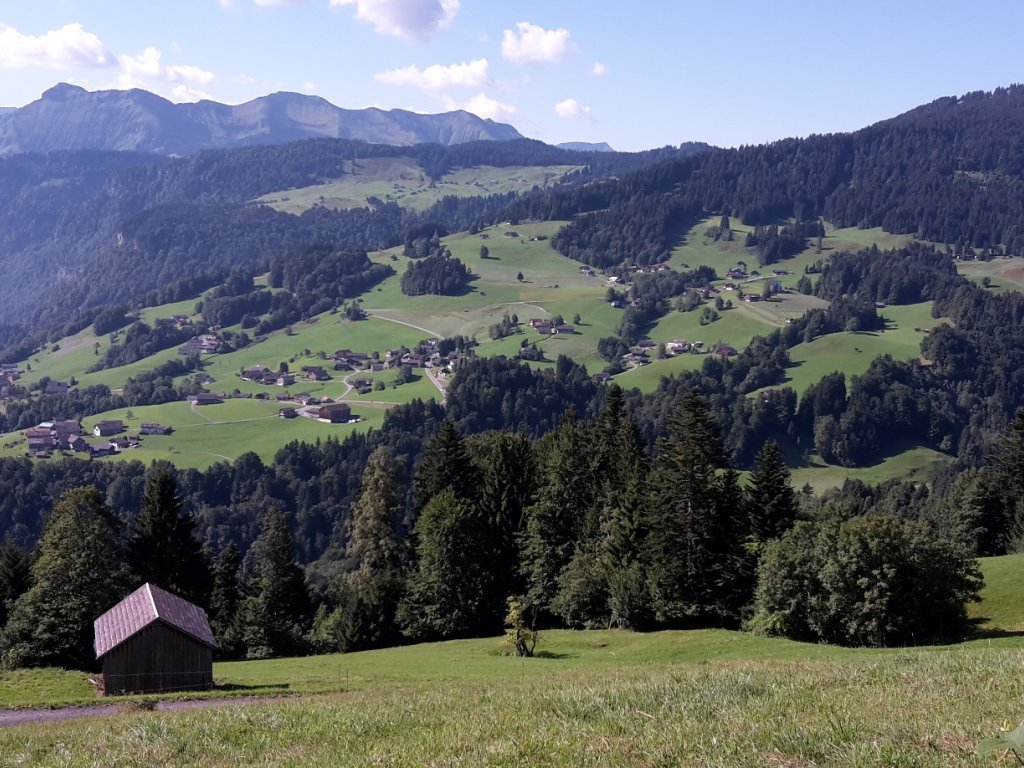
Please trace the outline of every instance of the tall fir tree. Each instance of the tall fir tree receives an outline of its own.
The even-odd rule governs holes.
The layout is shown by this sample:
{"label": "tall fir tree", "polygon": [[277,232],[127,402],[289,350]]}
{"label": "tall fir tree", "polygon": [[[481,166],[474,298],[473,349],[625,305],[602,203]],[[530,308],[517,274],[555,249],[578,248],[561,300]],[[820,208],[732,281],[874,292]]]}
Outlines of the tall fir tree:
{"label": "tall fir tree", "polygon": [[18,597],[29,589],[31,585],[31,572],[33,560],[30,552],[17,546],[13,541],[7,540],[0,547],[0,632],[6,624],[10,608]]}
{"label": "tall fir tree", "polygon": [[479,507],[491,534],[492,561],[497,577],[494,582],[504,594],[500,596],[502,600],[519,591],[521,586],[518,570],[519,542],[526,526],[526,511],[535,498],[537,481],[537,465],[530,441],[521,434],[495,433],[490,438],[483,462]]}
{"label": "tall fir tree", "polygon": [[239,623],[239,607],[241,600],[240,577],[241,561],[238,550],[234,543],[230,542],[222,550],[215,559],[212,570],[212,587],[209,604],[209,616],[211,628],[218,643],[217,655],[222,658],[234,658],[242,652],[242,647]]}
{"label": "tall fir tree", "polygon": [[791,476],[777,442],[769,440],[763,446],[756,459],[747,490],[747,505],[749,513],[751,542],[756,549],[766,542],[780,537],[794,525],[797,515],[798,507],[795,493],[791,483]]}
{"label": "tall fir tree", "polygon": [[521,565],[527,588],[525,607],[528,611],[549,612],[560,589],[560,577],[574,557],[578,545],[589,527],[596,533],[598,516],[596,511],[601,489],[595,477],[595,455],[592,433],[588,425],[580,422],[574,409],[570,408],[563,417],[558,427],[544,439],[545,446],[538,451],[542,462],[542,479],[536,502],[527,511],[527,522],[521,550]]}
{"label": "tall fir tree", "polygon": [[32,568],[32,587],[15,601],[2,639],[5,666],[58,666],[76,669],[92,669],[96,662],[93,650],[93,621],[125,596],[129,590],[128,572],[125,563],[122,535],[117,519],[94,487],[82,487],[65,492],[55,504],[38,547],[38,556]]}
{"label": "tall fir tree", "polygon": [[445,419],[435,435],[426,448],[423,460],[416,473],[416,486],[417,500],[420,508],[425,507],[434,496],[447,489],[451,489],[457,498],[475,501],[479,492],[479,474],[468,453],[463,439],[452,420]]}
{"label": "tall fir tree", "polygon": [[473,504],[458,496],[450,486],[434,496],[420,515],[415,528],[417,567],[409,574],[405,599],[400,610],[400,620],[406,635],[415,640],[428,640],[475,636],[497,632],[502,626],[503,606],[495,603],[492,581],[495,577],[487,548],[488,536],[485,522]]}
{"label": "tall fir tree", "polygon": [[352,511],[346,557],[355,568],[343,576],[339,591],[339,605],[331,619],[335,643],[340,651],[350,651],[379,647],[395,643],[399,637],[396,615],[402,592],[403,566],[403,547],[396,530],[402,507],[402,492],[398,481],[399,467],[385,448],[379,447],[372,453],[362,476],[362,488]]}
{"label": "tall fir tree", "polygon": [[735,472],[728,469],[714,421],[703,398],[694,390],[685,395],[668,420],[668,435],[660,441],[652,478],[652,501],[650,511],[648,556],[656,620],[666,626],[687,626],[738,622],[742,592],[738,581],[744,578],[740,495]]}
{"label": "tall fir tree", "polygon": [[272,507],[265,512],[261,525],[261,532],[250,549],[251,571],[246,583],[246,596],[240,607],[241,632],[248,656],[256,658],[297,654],[303,650],[303,637],[309,617],[309,601],[302,570],[295,561],[294,545],[284,512],[278,507]]}
{"label": "tall fir tree", "polygon": [[162,465],[155,468],[147,479],[140,513],[135,523],[133,535],[129,543],[129,557],[132,568],[141,583],[149,582],[200,605],[208,605],[211,579],[208,558],[197,538],[194,518],[184,510],[172,470]]}
{"label": "tall fir tree", "polygon": [[633,419],[628,419],[619,436],[614,488],[609,487],[607,494],[608,508],[602,532],[601,567],[608,585],[609,609],[609,624],[630,629],[647,629],[652,623],[652,604],[645,557],[647,550],[647,522],[645,518],[649,500],[648,477],[650,466],[645,454],[643,439],[638,426]]}

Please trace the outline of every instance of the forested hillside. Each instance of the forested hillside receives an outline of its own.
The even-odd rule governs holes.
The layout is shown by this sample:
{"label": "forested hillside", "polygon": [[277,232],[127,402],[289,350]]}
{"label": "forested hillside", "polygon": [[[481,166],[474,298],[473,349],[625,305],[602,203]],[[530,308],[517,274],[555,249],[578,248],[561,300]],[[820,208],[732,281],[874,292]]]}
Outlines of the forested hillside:
{"label": "forested hillside", "polygon": [[554,244],[562,253],[592,265],[607,266],[626,260],[641,264],[663,261],[684,230],[705,213],[725,213],[750,224],[774,224],[781,220],[812,221],[822,217],[838,226],[881,227],[891,233],[908,233],[936,242],[1024,255],[1024,149],[1019,140],[1020,125],[1024,124],[1024,85],[941,100],[851,134],[820,135],[666,161],[621,179],[522,200],[514,209],[522,216],[559,217],[590,211],[561,233]]}
{"label": "forested hillside", "polygon": [[[321,242],[370,250],[402,243],[406,230],[425,224],[443,234],[499,219],[515,196],[509,195],[465,201],[446,199],[425,213],[406,212],[391,202],[345,212],[316,207],[296,217],[250,201],[264,194],[340,178],[364,157],[412,157],[433,180],[456,168],[483,164],[498,166],[580,165],[581,154],[532,141],[478,142],[449,147],[430,145],[392,147],[340,140],[311,140],[276,146],[210,151],[175,160],[155,155],[86,151],[14,156],[0,160],[0,266],[10,278],[0,291],[1,348],[36,329],[58,330],[81,310],[112,302],[143,298],[146,293],[185,279],[200,290],[218,283],[232,268],[266,268],[273,256]],[[572,185],[645,166],[664,157],[686,155],[706,149],[701,144],[633,154],[601,153],[586,155],[587,168],[565,180]]]}

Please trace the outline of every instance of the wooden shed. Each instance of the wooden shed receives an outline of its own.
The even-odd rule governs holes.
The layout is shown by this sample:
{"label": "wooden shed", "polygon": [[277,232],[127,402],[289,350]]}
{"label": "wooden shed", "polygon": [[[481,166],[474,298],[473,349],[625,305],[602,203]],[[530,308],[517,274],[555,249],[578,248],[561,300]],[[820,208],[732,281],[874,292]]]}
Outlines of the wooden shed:
{"label": "wooden shed", "polygon": [[209,689],[213,686],[212,656],[216,643],[203,609],[148,582],[94,621],[94,647],[97,659],[102,663],[104,689],[105,695]]}

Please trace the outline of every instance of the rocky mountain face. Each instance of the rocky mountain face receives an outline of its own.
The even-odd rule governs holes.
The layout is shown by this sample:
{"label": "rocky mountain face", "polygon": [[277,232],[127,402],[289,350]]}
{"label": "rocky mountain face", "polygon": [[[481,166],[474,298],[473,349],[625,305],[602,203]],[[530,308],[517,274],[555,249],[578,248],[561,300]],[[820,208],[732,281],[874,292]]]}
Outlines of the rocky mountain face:
{"label": "rocky mountain face", "polygon": [[89,92],[76,86],[61,83],[45,92],[40,99],[19,109],[0,110],[0,155],[75,149],[118,150],[187,155],[205,149],[281,143],[308,138],[338,138],[360,140],[377,144],[404,145],[427,143],[450,145],[482,140],[502,141],[523,138],[513,126],[482,119],[463,110],[427,116],[402,110],[361,109],[357,110],[342,109],[321,98],[293,93],[275,93],[235,106],[208,101],[180,105],[143,90]]}

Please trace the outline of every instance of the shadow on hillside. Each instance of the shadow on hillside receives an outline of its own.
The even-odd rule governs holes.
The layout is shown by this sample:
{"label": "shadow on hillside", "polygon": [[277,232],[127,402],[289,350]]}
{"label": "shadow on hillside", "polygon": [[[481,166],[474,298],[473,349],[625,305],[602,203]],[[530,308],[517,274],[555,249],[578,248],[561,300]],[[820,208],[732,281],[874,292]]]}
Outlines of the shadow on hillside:
{"label": "shadow on hillside", "polygon": [[971,630],[968,640],[983,640],[1004,639],[1019,638],[1024,637],[1024,630],[1009,630],[996,627],[983,627],[982,624],[991,620],[990,617],[975,617],[970,620]]}
{"label": "shadow on hillside", "polygon": [[534,657],[544,659],[552,659],[556,660],[563,659],[572,658],[573,654],[542,650],[535,652]]}
{"label": "shadow on hillside", "polygon": [[291,684],[285,683],[281,683],[273,684],[269,683],[249,685],[234,683],[215,683],[213,690],[222,692],[235,691],[264,691],[268,689],[283,690],[288,690]]}

